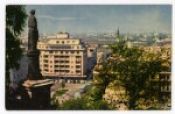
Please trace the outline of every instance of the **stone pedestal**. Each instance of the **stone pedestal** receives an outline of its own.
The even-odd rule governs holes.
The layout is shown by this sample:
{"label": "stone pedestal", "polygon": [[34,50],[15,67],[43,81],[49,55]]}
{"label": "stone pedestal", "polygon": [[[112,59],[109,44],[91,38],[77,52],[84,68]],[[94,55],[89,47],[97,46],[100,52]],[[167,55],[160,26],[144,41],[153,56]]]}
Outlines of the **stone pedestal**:
{"label": "stone pedestal", "polygon": [[50,87],[53,85],[54,81],[52,80],[46,79],[44,80],[28,80],[23,83],[23,85],[27,91],[30,99],[29,104],[29,106],[30,104],[29,109],[38,110],[45,110],[50,109]]}
{"label": "stone pedestal", "polygon": [[27,76],[29,80],[41,80],[43,78],[40,72],[39,65],[39,51],[37,50],[33,51],[29,51],[27,52],[28,60],[28,72]]}

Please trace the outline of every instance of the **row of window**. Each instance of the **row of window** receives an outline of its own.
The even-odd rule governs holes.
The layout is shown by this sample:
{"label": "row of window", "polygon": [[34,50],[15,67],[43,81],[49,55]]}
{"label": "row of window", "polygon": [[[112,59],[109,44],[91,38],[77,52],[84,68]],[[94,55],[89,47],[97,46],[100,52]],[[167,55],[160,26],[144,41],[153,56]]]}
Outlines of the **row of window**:
{"label": "row of window", "polygon": [[[73,51],[67,52],[69,51],[64,51],[64,54],[70,54],[68,53],[72,54],[76,54],[74,53],[79,54],[81,53],[78,51]],[[66,56],[61,55],[63,56],[58,55],[54,55],[54,58],[61,58],[61,57],[65,58],[69,58],[71,56],[68,56],[64,55]],[[45,56],[40,55],[41,59],[43,56],[44,58],[53,57],[53,55],[43,55]],[[63,54],[63,51],[60,51],[60,54]],[[75,57],[80,58],[82,56],[77,56]],[[54,52],[49,53],[52,54]]]}
{"label": "row of window", "polygon": [[58,72],[64,72],[69,73],[71,71],[67,70],[55,70],[56,74]]}
{"label": "row of window", "polygon": [[77,41],[73,40],[71,41],[69,40],[65,41],[56,41],[57,44],[63,44],[67,43],[67,44],[71,43],[75,43]]}
{"label": "row of window", "polygon": [[[54,70],[55,73],[73,73],[73,71],[67,70]],[[81,70],[76,70],[76,73],[81,73]],[[45,72],[48,72],[48,69],[44,69]],[[51,72],[52,72],[52,71],[51,70]]]}
{"label": "row of window", "polygon": [[[71,68],[69,67],[73,68],[73,66],[65,65],[54,65],[55,68],[59,68],[57,67],[64,68]],[[48,68],[48,66],[49,68],[48,64],[44,64],[44,68]],[[81,65],[76,65],[76,68],[81,68]],[[52,68],[52,64],[50,67],[51,68]]]}
{"label": "row of window", "polygon": [[80,51],[49,51],[49,54],[54,54],[52,53],[57,54],[80,54]]}
{"label": "row of window", "polygon": [[69,61],[65,61],[61,60],[60,61],[58,60],[53,61],[56,63],[69,63]]}
{"label": "row of window", "polygon": [[69,68],[69,65],[55,65],[55,67],[68,68]]}
{"label": "row of window", "polygon": [[71,56],[63,56],[55,55],[54,58],[69,58]]}
{"label": "row of window", "polygon": [[[61,55],[54,55],[54,59],[55,58],[69,58],[71,56]],[[48,58],[50,56],[52,57],[53,55],[42,55],[44,56],[40,55],[40,57]],[[81,58],[81,56],[76,56],[76,58]],[[73,52],[71,51],[71,53],[75,53]],[[79,53],[79,51],[76,52]],[[62,52],[62,51],[61,50],[61,52]]]}
{"label": "row of window", "polygon": [[[66,60],[68,61],[64,60],[56,60],[53,62],[58,64],[61,63],[70,63],[70,61]],[[52,63],[52,61],[45,60],[42,62],[47,63],[49,63],[47,62]],[[81,60],[76,60],[75,62],[78,64],[82,63],[81,62]],[[74,63],[74,61],[71,61],[71,63]]]}
{"label": "row of window", "polygon": [[[48,46],[41,45],[37,46],[40,48],[51,49],[82,49],[82,47],[83,46],[79,45],[75,47],[76,46],[66,45],[48,45],[50,46],[46,45]],[[63,42],[62,44],[64,44]]]}

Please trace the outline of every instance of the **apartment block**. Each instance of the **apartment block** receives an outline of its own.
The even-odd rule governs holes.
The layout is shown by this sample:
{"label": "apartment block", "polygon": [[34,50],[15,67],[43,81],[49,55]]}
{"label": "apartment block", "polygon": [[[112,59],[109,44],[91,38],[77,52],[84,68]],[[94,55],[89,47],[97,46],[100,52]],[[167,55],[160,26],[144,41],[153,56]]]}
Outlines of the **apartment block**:
{"label": "apartment block", "polygon": [[86,78],[86,64],[87,58],[86,49],[80,39],[70,38],[68,33],[59,32],[54,38],[52,35],[51,39],[49,36],[46,38],[38,42],[37,47],[40,51],[40,66],[41,72],[44,77],[55,77],[63,79],[69,79],[67,78],[74,79],[82,79]]}

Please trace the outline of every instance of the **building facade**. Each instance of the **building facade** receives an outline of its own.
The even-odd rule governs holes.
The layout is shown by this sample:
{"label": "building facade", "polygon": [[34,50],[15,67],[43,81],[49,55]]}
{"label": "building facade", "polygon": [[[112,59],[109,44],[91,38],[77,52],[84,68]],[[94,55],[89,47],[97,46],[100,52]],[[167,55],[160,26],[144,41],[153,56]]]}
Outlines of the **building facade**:
{"label": "building facade", "polygon": [[85,79],[86,77],[86,57],[87,59],[86,49],[80,39],[78,39],[70,38],[68,33],[59,33],[54,37],[50,38],[48,37],[45,39],[41,41],[39,41],[37,47],[40,51],[40,66],[41,72],[44,77],[55,77],[63,79],[69,79],[67,78],[74,79]]}

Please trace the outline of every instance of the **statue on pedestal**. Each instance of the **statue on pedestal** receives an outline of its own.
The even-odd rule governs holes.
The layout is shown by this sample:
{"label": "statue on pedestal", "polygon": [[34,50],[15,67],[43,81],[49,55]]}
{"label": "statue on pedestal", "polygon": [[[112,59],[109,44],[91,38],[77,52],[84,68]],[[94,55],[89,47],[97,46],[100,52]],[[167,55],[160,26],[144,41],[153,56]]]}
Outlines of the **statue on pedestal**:
{"label": "statue on pedestal", "polygon": [[28,78],[23,84],[23,85],[27,91],[30,100],[29,101],[29,109],[49,109],[50,107],[50,88],[53,84],[54,83],[53,80],[45,79],[43,79],[40,71],[39,64],[39,50],[37,50],[36,45],[37,47],[38,36],[37,21],[34,15],[35,15],[35,10],[31,10],[28,22],[28,50],[27,54],[28,58],[28,71],[27,78]]}
{"label": "statue on pedestal", "polygon": [[29,59],[28,64],[28,79],[33,80],[42,79],[42,78],[39,67],[39,52],[36,47],[37,46],[38,36],[37,21],[35,17],[35,10],[31,10],[30,13],[30,15],[28,21],[28,54],[27,52],[28,56],[28,61]]}

